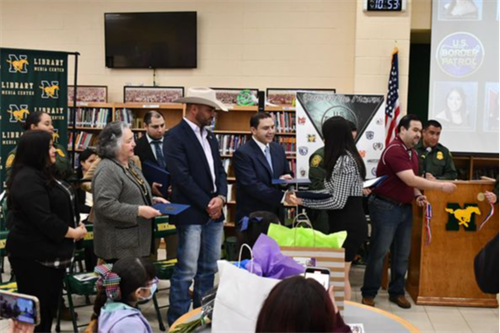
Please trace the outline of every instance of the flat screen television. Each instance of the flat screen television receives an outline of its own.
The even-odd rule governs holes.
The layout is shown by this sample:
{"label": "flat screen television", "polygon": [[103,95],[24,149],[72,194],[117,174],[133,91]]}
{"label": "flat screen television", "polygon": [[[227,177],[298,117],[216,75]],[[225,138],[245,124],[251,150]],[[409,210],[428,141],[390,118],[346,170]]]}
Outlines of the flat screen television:
{"label": "flat screen television", "polygon": [[155,12],[153,13],[105,13],[105,63],[107,68],[197,68],[197,12]]}

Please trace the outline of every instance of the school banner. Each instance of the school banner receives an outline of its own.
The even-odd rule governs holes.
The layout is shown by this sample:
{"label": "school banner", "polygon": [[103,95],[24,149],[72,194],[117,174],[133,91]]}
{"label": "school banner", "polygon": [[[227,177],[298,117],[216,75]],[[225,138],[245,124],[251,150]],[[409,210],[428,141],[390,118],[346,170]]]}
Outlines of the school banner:
{"label": "school banner", "polygon": [[366,179],[374,178],[377,166],[385,141],[384,113],[385,105],[383,95],[352,95],[332,94],[297,92],[297,107],[296,111],[297,121],[297,177],[303,178],[308,176],[309,168],[309,159],[316,150],[324,146],[323,141],[322,125],[329,118],[335,116],[341,116],[356,125],[358,132],[356,139],[356,145],[365,163],[367,172]]}
{"label": "school banner", "polygon": [[45,112],[51,115],[54,128],[54,142],[67,147],[67,63],[68,55],[64,52],[41,51],[0,48],[0,131],[2,136],[0,147],[0,179],[4,189],[6,165],[13,162],[7,160],[8,153],[16,147],[18,140],[23,133],[22,124],[31,112]]}

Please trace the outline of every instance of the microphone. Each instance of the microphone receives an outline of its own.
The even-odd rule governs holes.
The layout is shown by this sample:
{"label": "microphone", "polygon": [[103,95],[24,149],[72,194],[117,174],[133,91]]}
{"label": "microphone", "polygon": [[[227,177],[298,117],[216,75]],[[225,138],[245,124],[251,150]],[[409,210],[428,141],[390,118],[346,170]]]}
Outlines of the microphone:
{"label": "microphone", "polygon": [[427,160],[428,155],[432,152],[432,147],[427,147],[424,155],[423,156],[424,160],[423,161],[423,173],[422,177],[425,178],[426,178]]}

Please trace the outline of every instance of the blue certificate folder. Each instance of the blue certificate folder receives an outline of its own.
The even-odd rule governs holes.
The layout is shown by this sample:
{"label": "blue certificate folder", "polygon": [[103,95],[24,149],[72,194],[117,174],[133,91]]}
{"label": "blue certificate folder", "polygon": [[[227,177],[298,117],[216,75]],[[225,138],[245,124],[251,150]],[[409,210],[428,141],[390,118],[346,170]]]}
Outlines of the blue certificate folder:
{"label": "blue certificate folder", "polygon": [[168,204],[158,203],[153,205],[153,209],[154,208],[158,210],[164,215],[177,215],[184,211],[185,210],[190,207],[189,205],[179,204],[170,203]]}
{"label": "blue certificate folder", "polygon": [[279,184],[279,185],[298,184],[309,184],[311,183],[310,179],[306,178],[301,178],[303,179],[272,179],[272,184],[275,185]]}
{"label": "blue certificate folder", "polygon": [[162,184],[162,187],[159,189],[163,196],[163,197],[167,197],[169,184],[170,184],[170,174],[165,170],[160,167],[154,163],[149,161],[145,161],[142,165],[142,169],[144,176],[148,182],[148,183],[152,184],[154,182]]}

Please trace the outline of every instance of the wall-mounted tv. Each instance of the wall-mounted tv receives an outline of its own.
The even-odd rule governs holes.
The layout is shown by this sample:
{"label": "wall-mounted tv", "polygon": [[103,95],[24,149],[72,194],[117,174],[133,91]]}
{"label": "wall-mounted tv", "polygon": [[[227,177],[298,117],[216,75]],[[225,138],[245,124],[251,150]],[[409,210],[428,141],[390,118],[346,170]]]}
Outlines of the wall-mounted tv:
{"label": "wall-mounted tv", "polygon": [[197,68],[197,12],[154,12],[152,13],[105,13],[105,65],[109,68]]}

